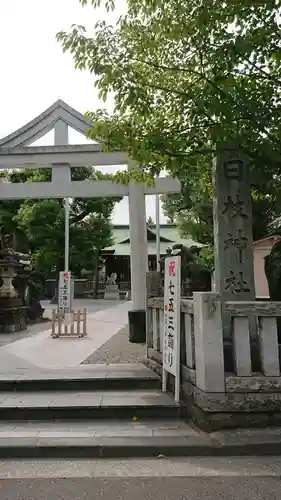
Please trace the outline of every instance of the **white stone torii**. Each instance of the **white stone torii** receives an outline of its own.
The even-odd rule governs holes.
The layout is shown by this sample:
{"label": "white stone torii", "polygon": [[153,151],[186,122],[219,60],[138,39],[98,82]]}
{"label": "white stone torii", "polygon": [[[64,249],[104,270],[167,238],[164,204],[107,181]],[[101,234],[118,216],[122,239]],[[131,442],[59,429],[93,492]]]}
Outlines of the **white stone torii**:
{"label": "white stone torii", "polygon": [[[68,145],[68,128],[70,127],[86,136],[90,123],[78,112],[61,100],[58,101],[26,125],[4,138],[0,140],[0,170],[19,168],[52,168],[51,182],[39,182],[10,184],[5,182],[0,182],[0,200],[17,199],[74,198],[86,198],[124,196],[129,196],[131,271],[132,310],[146,310],[146,273],[148,266],[145,203],[145,195],[180,192],[181,186],[178,180],[168,177],[155,179],[155,187],[151,187],[131,181],[128,186],[122,185],[108,180],[88,181],[71,181],[71,167],[84,166],[92,166],[96,167],[112,165],[125,165],[130,163],[127,153],[122,152],[104,153],[100,144]],[[55,146],[34,147],[30,145],[53,129],[55,130]]]}

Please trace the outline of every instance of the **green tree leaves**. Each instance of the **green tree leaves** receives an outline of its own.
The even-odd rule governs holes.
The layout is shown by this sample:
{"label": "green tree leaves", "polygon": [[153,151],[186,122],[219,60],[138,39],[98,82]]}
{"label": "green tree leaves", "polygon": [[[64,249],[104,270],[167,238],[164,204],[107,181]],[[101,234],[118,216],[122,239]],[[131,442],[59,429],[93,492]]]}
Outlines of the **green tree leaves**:
{"label": "green tree leaves", "polygon": [[[267,225],[280,210],[281,142],[281,36],[280,32],[281,0],[223,0],[190,0],[183,2],[172,0],[127,0],[127,12],[113,28],[104,22],[95,24],[94,36],[89,36],[83,27],[74,27],[70,33],[62,32],[57,36],[64,49],[72,53],[76,67],[89,70],[95,77],[95,84],[104,100],[113,91],[115,98],[115,109],[111,115],[103,109],[88,114],[93,124],[89,136],[100,140],[106,149],[125,150],[137,161],[146,173],[156,175],[164,169],[180,179],[183,185],[182,196],[168,197],[166,208],[169,218],[175,218],[174,205],[181,207],[181,215],[176,215],[182,231],[196,231],[199,241],[211,241],[212,224],[211,215],[211,164],[216,142],[225,141],[237,145],[249,156],[252,175],[254,226],[254,237],[263,237]],[[82,0],[82,4],[91,3],[95,7],[106,3]],[[263,228],[260,216],[263,212]],[[121,183],[127,180],[121,176]]]}
{"label": "green tree leaves", "polygon": [[[251,157],[256,169],[260,169],[259,174],[269,176],[278,169],[280,134],[280,33],[279,19],[280,2],[271,0],[266,2],[229,0],[222,2],[218,0],[178,2],[171,0],[128,0],[128,13],[120,19],[116,28],[108,26],[104,23],[97,23],[93,37],[89,37],[81,27],[74,27],[71,33],[61,32],[58,37],[64,48],[71,51],[77,67],[89,69],[96,77],[96,84],[103,98],[113,91],[116,99],[115,113],[111,116],[101,113],[93,115],[93,135],[101,137],[108,148],[127,149],[143,166],[154,170],[164,167],[176,175],[189,167],[190,158],[205,149],[211,149],[217,140],[224,140],[238,143]],[[93,1],[94,8],[102,3]]]}
{"label": "green tree leaves", "polygon": [[[0,221],[5,232],[19,234],[17,250],[27,250],[31,252],[34,265],[38,271],[42,271],[47,276],[54,275],[64,267],[64,246],[65,214],[63,200],[45,199],[41,200],[23,200],[0,203]],[[98,264],[101,250],[111,244],[111,217],[116,202],[120,201],[120,198],[104,198],[82,199],[78,198],[70,201],[70,268],[75,274],[80,275],[82,269],[94,270]],[[50,171],[46,169],[34,169],[36,170],[14,171],[7,175],[9,182],[30,182],[50,179]],[[72,169],[72,179],[77,180],[90,179],[95,180],[112,177],[85,167]]]}

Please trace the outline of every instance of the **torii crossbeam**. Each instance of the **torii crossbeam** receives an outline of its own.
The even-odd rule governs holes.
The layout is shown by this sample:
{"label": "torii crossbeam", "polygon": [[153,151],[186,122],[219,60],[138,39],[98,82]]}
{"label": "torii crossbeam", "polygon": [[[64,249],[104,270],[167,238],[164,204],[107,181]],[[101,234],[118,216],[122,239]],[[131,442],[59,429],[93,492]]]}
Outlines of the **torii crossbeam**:
{"label": "torii crossbeam", "polygon": [[[181,186],[179,180],[168,177],[155,179],[155,186],[148,186],[132,181],[126,186],[109,180],[83,181],[71,181],[71,168],[79,166],[101,167],[105,166],[128,165],[130,160],[125,152],[114,152],[110,153],[102,152],[101,144],[89,144],[73,146],[68,144],[68,126],[85,135],[90,124],[81,114],[62,101],[59,100],[40,115],[20,129],[0,141],[0,170],[20,168],[52,168],[52,177],[50,182],[7,183],[3,178],[0,183],[0,200],[19,199],[70,198],[84,198],[129,196],[131,259],[132,310],[129,315],[130,321],[134,321],[134,311],[136,315],[136,322],[140,327],[145,328],[146,290],[146,273],[148,269],[148,262],[146,232],[145,195],[180,192]],[[35,141],[53,129],[55,130],[55,145],[39,147],[29,146]]]}

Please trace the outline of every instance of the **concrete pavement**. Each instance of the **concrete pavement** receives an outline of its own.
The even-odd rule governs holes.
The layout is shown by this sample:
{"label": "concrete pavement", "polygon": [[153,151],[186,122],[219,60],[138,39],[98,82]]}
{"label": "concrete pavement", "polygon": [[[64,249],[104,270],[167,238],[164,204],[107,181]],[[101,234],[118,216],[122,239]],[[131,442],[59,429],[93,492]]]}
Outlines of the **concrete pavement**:
{"label": "concrete pavement", "polygon": [[[87,477],[76,476],[60,477],[48,476],[43,478],[33,477],[26,478],[0,479],[0,500],[91,500],[101,498],[105,500],[151,500],[239,500],[255,500],[259,499],[268,500],[280,499],[280,476],[247,477],[236,474],[227,476],[221,475],[210,477],[202,471],[198,475],[190,474],[190,466],[185,462],[187,473],[181,476],[161,475],[152,474],[148,475],[133,476],[121,473],[118,478],[116,472],[113,476],[99,475]],[[115,463],[115,468],[120,472],[119,463]],[[106,463],[102,466],[106,469]],[[164,464],[161,459],[160,464]]]}
{"label": "concrete pavement", "polygon": [[19,460],[8,460],[0,461],[0,484],[3,479],[15,479],[82,478],[104,478],[175,477],[281,477],[281,457],[249,457],[200,457],[129,459],[83,459],[59,460],[55,459]]}
{"label": "concrete pavement", "polygon": [[6,366],[8,371],[34,367],[45,369],[74,368],[78,366],[88,357],[118,332],[122,328],[128,323],[128,311],[131,306],[131,302],[117,303],[113,301],[78,301],[74,304],[74,308],[85,307],[85,303],[87,302],[87,337],[81,339],[75,338],[65,338],[51,339],[51,329],[46,329],[46,325],[35,325],[38,330],[36,335],[32,329],[32,334],[10,343],[6,343],[0,347],[0,364],[3,370]]}

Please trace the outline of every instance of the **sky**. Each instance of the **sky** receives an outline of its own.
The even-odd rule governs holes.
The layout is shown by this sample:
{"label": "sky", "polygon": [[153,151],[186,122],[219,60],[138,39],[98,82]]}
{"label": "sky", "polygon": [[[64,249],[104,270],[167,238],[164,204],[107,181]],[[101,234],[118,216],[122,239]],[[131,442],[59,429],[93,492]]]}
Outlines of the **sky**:
{"label": "sky", "polygon": [[[99,101],[94,84],[94,77],[87,71],[82,72],[75,70],[72,58],[69,53],[63,53],[61,46],[56,40],[57,32],[63,30],[68,31],[73,23],[85,25],[90,32],[98,20],[105,19],[111,24],[115,23],[119,16],[126,11],[126,0],[117,0],[117,7],[114,12],[108,13],[103,9],[95,10],[90,5],[83,8],[78,0],[0,0],[0,54],[1,68],[0,91],[0,137],[4,137],[25,124],[41,113],[58,99],[62,99],[83,114],[87,111],[103,107],[111,109],[113,104],[112,99],[105,103]],[[128,201],[126,197],[116,207],[113,220],[114,224],[125,224],[129,223]],[[147,217],[151,216],[155,221],[155,196],[146,196]],[[74,144],[86,142],[77,132],[70,132],[70,143]],[[48,145],[53,143],[53,134],[49,134],[43,138],[35,144]],[[164,224],[165,218],[161,209],[160,221]],[[106,172],[114,171],[107,167]]]}

